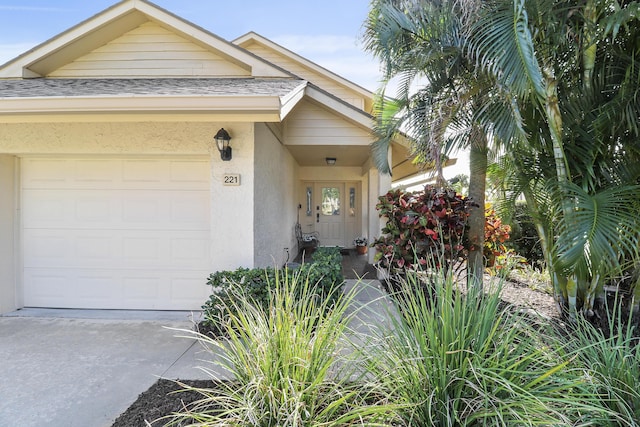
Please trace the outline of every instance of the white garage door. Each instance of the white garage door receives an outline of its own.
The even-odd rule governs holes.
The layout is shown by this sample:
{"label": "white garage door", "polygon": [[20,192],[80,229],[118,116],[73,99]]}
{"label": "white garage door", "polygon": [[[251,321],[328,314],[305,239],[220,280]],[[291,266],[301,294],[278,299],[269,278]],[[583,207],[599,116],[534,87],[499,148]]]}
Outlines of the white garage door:
{"label": "white garage door", "polygon": [[210,272],[209,217],[209,164],[207,159],[191,158],[178,159],[152,158],[29,158],[22,160],[22,197],[24,289],[25,306],[32,307],[183,310],[199,309],[208,296],[207,277]]}

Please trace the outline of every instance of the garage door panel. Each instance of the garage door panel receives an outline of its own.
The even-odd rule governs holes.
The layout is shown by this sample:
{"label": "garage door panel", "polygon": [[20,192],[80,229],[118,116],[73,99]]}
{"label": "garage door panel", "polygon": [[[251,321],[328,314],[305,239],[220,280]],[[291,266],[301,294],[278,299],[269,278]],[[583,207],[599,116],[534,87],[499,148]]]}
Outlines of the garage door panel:
{"label": "garage door panel", "polygon": [[186,187],[190,189],[208,189],[210,184],[209,175],[210,173],[209,162],[199,162],[176,160],[170,162],[168,170],[169,172],[169,179],[173,184],[171,185]]}
{"label": "garage door panel", "polygon": [[209,200],[201,197],[198,193],[192,192],[185,193],[181,192],[173,195],[170,201],[170,224],[179,225],[180,228],[193,229],[202,229],[201,224],[208,224]]}
{"label": "garage door panel", "polygon": [[162,239],[149,235],[148,236],[128,237],[122,238],[122,248],[123,264],[125,260],[134,265],[143,265],[150,262],[154,265],[158,265],[167,257],[163,254]]}
{"label": "garage door panel", "polygon": [[24,217],[23,221],[25,228],[85,229],[128,229],[181,230],[200,230],[205,231],[209,229],[209,193],[204,191],[177,192],[172,190],[160,192],[156,191],[82,190],[24,190],[23,195]]}
{"label": "garage door panel", "polygon": [[63,198],[43,190],[35,192],[29,191],[23,191],[22,196],[22,214],[23,226],[28,227],[41,226],[45,224],[55,224],[64,221],[71,215],[70,208]]}
{"label": "garage door panel", "polygon": [[179,305],[188,305],[196,301],[201,301],[201,305],[197,308],[201,310],[202,302],[207,300],[211,294],[211,287],[205,284],[209,273],[204,271],[191,271],[189,272],[183,272],[173,275],[170,279],[169,288],[171,301]]}
{"label": "garage door panel", "polygon": [[78,271],[77,274],[75,292],[73,297],[83,302],[84,305],[95,307],[101,304],[102,301],[109,301],[115,295],[122,294],[122,285],[117,279],[112,271],[108,270],[91,270],[89,271]]}
{"label": "garage door panel", "polygon": [[71,225],[84,224],[91,224],[93,227],[111,223],[113,218],[114,212],[117,207],[112,199],[97,197],[94,192],[92,195],[80,195],[80,199],[71,194],[60,195],[66,198],[71,207],[75,207],[68,215],[74,219]]}
{"label": "garage door panel", "polygon": [[83,184],[89,186],[104,186],[113,187],[121,173],[121,164],[108,159],[85,159],[71,162],[74,167],[74,175],[70,176],[70,181],[79,184]]}
{"label": "garage door panel", "polygon": [[205,284],[209,271],[162,272],[151,270],[138,270],[134,271],[105,269],[101,270],[84,270],[60,268],[50,269],[25,269],[25,279],[34,285],[25,289],[25,298],[29,301],[31,306],[42,306],[56,308],[126,309],[187,310],[199,310],[210,294],[210,287]]}
{"label": "garage door panel", "polygon": [[22,177],[22,184],[23,188],[51,188],[57,186],[66,186],[68,181],[73,177],[69,175],[70,165],[69,161],[62,159],[42,159],[24,158],[21,162],[21,168],[23,172]]}
{"label": "garage door panel", "polygon": [[23,262],[25,267],[34,268],[38,266],[52,268],[58,267],[65,268],[153,268],[164,271],[175,269],[199,269],[210,264],[210,248],[209,237],[207,233],[189,231],[183,232],[178,231],[164,232],[159,230],[139,231],[105,230],[101,231],[87,230],[45,230],[33,229],[24,231],[23,238],[25,253]]}
{"label": "garage door panel", "polygon": [[75,228],[115,228],[118,224],[117,212],[119,208],[114,200],[115,194],[104,191],[97,197],[95,191],[81,190],[70,191],[51,189],[53,190],[31,189],[22,191],[23,207],[23,223],[25,228],[45,229],[50,228],[60,229]]}
{"label": "garage door panel", "polygon": [[203,236],[196,233],[192,233],[194,234],[190,237],[185,234],[176,238],[170,239],[170,252],[169,256],[174,262],[183,267],[186,267],[190,265],[201,265],[206,260],[210,259],[210,243],[208,238],[203,238]]}
{"label": "garage door panel", "polygon": [[117,240],[108,232],[85,232],[75,236],[71,235],[71,233],[67,233],[68,237],[74,250],[70,258],[79,260],[77,266],[82,267],[89,267],[89,260],[103,260],[103,263],[116,257],[118,252],[116,244]]}
{"label": "garage door panel", "polygon": [[109,231],[96,231],[41,229],[25,229],[23,233],[23,242],[24,252],[23,263],[26,268],[35,268],[42,267],[53,268],[57,267],[66,268],[78,267],[85,268],[111,266],[110,261],[118,254],[118,248]]}
{"label": "garage door panel", "polygon": [[23,180],[23,188],[28,189],[59,188],[98,189],[193,190],[209,190],[210,176],[209,160],[200,158],[178,159],[114,159],[110,158],[100,159],[44,159],[27,157],[22,160]]}
{"label": "garage door panel", "polygon": [[67,272],[56,269],[34,269],[24,268],[24,281],[30,285],[25,287],[25,301],[31,301],[34,306],[64,307],[67,295],[74,290],[71,288],[73,285]]}
{"label": "garage door panel", "polygon": [[57,232],[53,232],[46,230],[25,230],[23,234],[23,245],[24,251],[23,264],[26,266],[36,265],[40,263],[50,263],[54,265],[60,263],[71,255],[72,251],[68,237]]}
{"label": "garage door panel", "polygon": [[25,305],[54,307],[198,310],[209,295],[206,281],[211,263],[209,222],[210,202],[208,160],[180,159],[45,159],[29,158],[24,161],[22,190]]}
{"label": "garage door panel", "polygon": [[148,194],[143,191],[128,191],[117,198],[122,202],[121,208],[122,212],[121,221],[116,225],[121,228],[126,227],[138,228],[146,224],[151,227],[165,224],[169,225],[166,216],[166,205],[170,202],[159,200],[158,195]]}

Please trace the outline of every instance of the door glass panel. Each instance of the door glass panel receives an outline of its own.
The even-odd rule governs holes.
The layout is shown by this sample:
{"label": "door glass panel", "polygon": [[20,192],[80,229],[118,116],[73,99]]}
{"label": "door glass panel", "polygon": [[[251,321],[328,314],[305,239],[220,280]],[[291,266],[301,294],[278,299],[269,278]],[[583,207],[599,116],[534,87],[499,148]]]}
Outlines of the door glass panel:
{"label": "door glass panel", "polygon": [[321,211],[322,215],[327,216],[331,216],[340,215],[340,189],[337,187],[322,187],[322,198]]}
{"label": "door glass panel", "polygon": [[312,213],[312,189],[311,187],[307,187],[306,192],[306,215],[311,217]]}
{"label": "door glass panel", "polygon": [[356,196],[355,192],[355,188],[351,187],[349,191],[349,215],[351,216],[355,216],[355,196]]}

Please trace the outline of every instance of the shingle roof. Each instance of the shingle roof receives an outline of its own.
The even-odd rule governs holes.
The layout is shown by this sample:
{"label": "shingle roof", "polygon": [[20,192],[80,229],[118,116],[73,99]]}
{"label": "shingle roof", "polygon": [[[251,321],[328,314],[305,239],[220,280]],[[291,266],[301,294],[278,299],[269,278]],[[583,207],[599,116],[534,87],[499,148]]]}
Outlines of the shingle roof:
{"label": "shingle roof", "polygon": [[37,78],[35,79],[14,79],[0,80],[0,98],[80,97],[121,96],[151,95],[156,96],[285,96],[305,81],[301,79],[289,78],[165,78],[139,79],[59,79]]}

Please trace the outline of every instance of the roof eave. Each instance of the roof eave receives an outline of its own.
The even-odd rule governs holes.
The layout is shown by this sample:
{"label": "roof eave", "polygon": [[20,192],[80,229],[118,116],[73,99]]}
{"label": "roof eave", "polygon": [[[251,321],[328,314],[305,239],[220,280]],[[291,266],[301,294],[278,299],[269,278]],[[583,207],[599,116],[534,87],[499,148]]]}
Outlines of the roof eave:
{"label": "roof eave", "polygon": [[236,120],[280,122],[281,108],[280,96],[103,96],[96,97],[0,98],[0,123],[67,121],[119,121],[131,114],[131,121],[139,121],[142,115],[160,120],[168,115],[221,116],[235,116]]}

